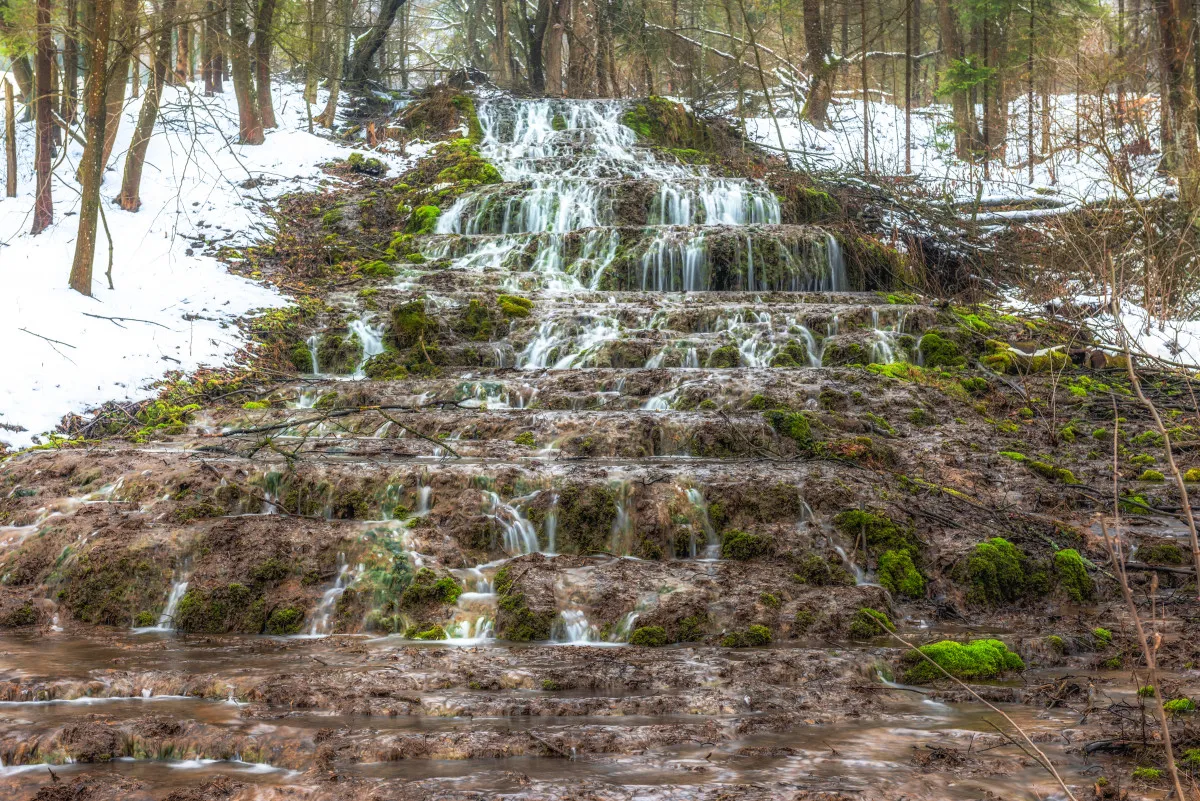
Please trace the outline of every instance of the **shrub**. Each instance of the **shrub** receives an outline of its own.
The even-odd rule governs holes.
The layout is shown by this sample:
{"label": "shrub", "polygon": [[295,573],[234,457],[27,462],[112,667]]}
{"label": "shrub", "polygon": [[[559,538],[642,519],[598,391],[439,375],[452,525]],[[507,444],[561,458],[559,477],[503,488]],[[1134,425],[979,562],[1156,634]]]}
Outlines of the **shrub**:
{"label": "shrub", "polygon": [[[919,651],[953,676],[960,679],[988,679],[995,678],[1007,672],[1024,670],[1025,666],[1019,655],[1011,652],[1003,642],[993,639],[979,639],[965,644],[946,640],[921,646]],[[905,653],[904,662],[909,665],[904,681],[915,684],[927,683],[944,677],[942,673],[914,652]]]}
{"label": "shrub", "polygon": [[1060,585],[1071,599],[1078,603],[1091,599],[1094,594],[1094,584],[1086,569],[1081,556],[1076,549],[1065,549],[1056,553],[1054,559],[1054,567]]}
{"label": "shrub", "polygon": [[629,641],[631,645],[647,647],[661,647],[667,645],[669,641],[667,634],[664,628],[660,626],[649,626],[645,627],[640,627],[633,631]]}

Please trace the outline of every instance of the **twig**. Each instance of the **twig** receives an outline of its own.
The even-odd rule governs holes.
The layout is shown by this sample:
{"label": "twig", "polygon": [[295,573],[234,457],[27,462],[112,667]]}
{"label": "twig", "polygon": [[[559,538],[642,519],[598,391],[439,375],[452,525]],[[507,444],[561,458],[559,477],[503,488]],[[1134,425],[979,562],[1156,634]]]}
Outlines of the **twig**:
{"label": "twig", "polygon": [[85,316],[100,319],[109,320],[119,327],[124,328],[124,326],[120,326],[118,321],[133,322],[138,322],[157,326],[169,330],[169,327],[157,322],[135,318],[111,316],[107,316],[88,313],[81,313]]}
{"label": "twig", "polygon": [[432,443],[438,447],[443,449],[457,458],[463,458],[458,453],[443,442],[430,437],[400,422],[381,410],[376,410],[384,419],[420,438]]}

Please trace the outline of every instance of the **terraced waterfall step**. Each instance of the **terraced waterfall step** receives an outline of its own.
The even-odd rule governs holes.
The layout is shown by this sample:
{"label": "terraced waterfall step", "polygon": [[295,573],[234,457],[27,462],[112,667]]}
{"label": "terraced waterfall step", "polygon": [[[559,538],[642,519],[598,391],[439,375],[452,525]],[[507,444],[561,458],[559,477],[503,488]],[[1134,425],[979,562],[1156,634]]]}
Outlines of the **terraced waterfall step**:
{"label": "terraced waterfall step", "polygon": [[[143,410],[110,409],[76,424],[77,447],[28,451],[0,468],[0,800],[32,797],[55,774],[101,797],[380,799],[863,799],[1052,796],[1054,782],[988,723],[988,709],[945,688],[903,686],[912,664],[879,624],[880,617],[916,643],[998,637],[1042,677],[1021,684],[996,674],[984,692],[1026,727],[1077,789],[1095,780],[1078,745],[1100,735],[1058,698],[1045,710],[1043,687],[1118,687],[1122,649],[1089,633],[1116,613],[1085,605],[1099,596],[1087,572],[1066,606],[1065,548],[1099,562],[1088,520],[1112,481],[1104,445],[1117,370],[1083,371],[1098,350],[1045,350],[1054,325],[926,301],[901,289],[902,253],[838,220],[830,195],[807,188],[808,214],[767,173],[686,163],[624,124],[637,103],[476,98],[480,141],[444,144],[404,177],[341,186],[336,216],[314,199],[331,250],[383,238],[368,279],[331,281],[331,292],[248,324],[261,373],[231,382],[205,375]],[[977,545],[996,536],[1015,541],[1023,571],[1042,583],[1018,591],[980,578]],[[1149,513],[1124,535],[1146,553],[1168,553],[1184,536]],[[1147,421],[1126,407],[1129,448],[1148,451]],[[1171,506],[1171,491],[1129,482],[1154,509]],[[1163,646],[1168,669],[1187,658],[1183,628]],[[485,180],[445,178],[449,154],[472,167]],[[396,230],[373,230],[370,214],[398,207]]]}

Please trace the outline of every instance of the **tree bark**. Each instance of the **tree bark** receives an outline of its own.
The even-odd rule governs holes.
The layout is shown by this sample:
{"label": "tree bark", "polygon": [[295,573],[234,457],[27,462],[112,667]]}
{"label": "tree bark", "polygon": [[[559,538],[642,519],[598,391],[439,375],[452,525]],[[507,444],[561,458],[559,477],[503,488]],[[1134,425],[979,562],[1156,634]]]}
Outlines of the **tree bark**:
{"label": "tree bark", "polygon": [[336,122],[336,112],[342,76],[348,56],[349,36],[349,27],[351,19],[351,0],[338,0],[340,35],[338,39],[338,51],[330,56],[332,69],[329,82],[330,91],[325,109],[318,119],[319,124],[327,128],[332,129]]}
{"label": "tree bark", "polygon": [[51,25],[50,0],[37,0],[36,13],[36,87],[35,92],[36,148],[35,162],[36,172],[36,197],[31,233],[37,235],[53,223],[52,178],[52,89],[53,43]]}
{"label": "tree bark", "polygon": [[125,87],[130,69],[131,55],[136,41],[137,19],[139,7],[139,0],[122,0],[120,14],[118,38],[116,43],[117,50],[111,63],[106,97],[107,109],[103,154],[103,162],[107,164],[115,144],[123,108]]}
{"label": "tree bark", "polygon": [[273,44],[273,30],[276,0],[261,0],[256,17],[254,49],[254,59],[258,106],[263,128],[276,128],[277,124],[271,96],[270,63]]}
{"label": "tree bark", "polygon": [[264,139],[263,122],[258,108],[256,95],[252,84],[249,40],[250,32],[246,19],[248,0],[230,0],[230,51],[233,83],[239,111],[239,143],[253,145],[263,144]]}
{"label": "tree bark", "polygon": [[[106,121],[106,78],[104,68],[94,68],[88,72],[85,92],[86,142],[81,162],[81,202],[78,233],[69,284],[72,289],[91,297],[92,273],[100,202],[99,189],[104,164],[102,151]],[[91,66],[96,67],[107,64],[113,0],[94,0],[92,12],[92,32],[89,50]]]}
{"label": "tree bark", "polygon": [[186,84],[190,78],[190,54],[191,26],[186,17],[179,23],[176,50],[175,80],[180,84]]}
{"label": "tree bark", "polygon": [[828,107],[831,101],[834,70],[830,62],[830,43],[822,20],[820,0],[803,0],[803,23],[806,52],[804,62],[805,68],[810,76],[810,85],[809,92],[801,112],[801,117],[807,120],[817,129],[824,130],[828,123]]}
{"label": "tree bark", "polygon": [[566,26],[569,22],[570,0],[549,0],[550,4],[547,39],[544,45],[544,56],[546,91],[550,96],[561,97],[564,91],[563,80],[563,46]]}
{"label": "tree bark", "polygon": [[406,0],[382,0],[382,5],[378,19],[356,42],[353,54],[346,72],[346,83],[350,86],[360,89],[368,83],[370,68],[377,52],[383,44],[398,12]]}
{"label": "tree bark", "polygon": [[216,6],[214,0],[205,0],[205,19],[202,24],[201,32],[201,70],[205,96],[212,96],[215,90],[214,65],[215,24]]}
{"label": "tree bark", "polygon": [[310,13],[308,28],[309,47],[304,96],[307,103],[311,105],[317,102],[318,83],[321,75],[325,70],[324,58],[326,46],[325,36],[328,25],[326,20],[327,12],[327,0],[311,0],[309,7]]}
{"label": "tree bark", "polygon": [[17,197],[17,169],[15,108],[13,88],[11,82],[4,80],[5,92],[5,129],[6,163],[6,197]]}
{"label": "tree bark", "polygon": [[569,51],[569,61],[567,69],[567,96],[578,98],[587,98],[595,96],[597,71],[596,62],[596,10],[594,0],[574,0],[571,25],[568,31]]}
{"label": "tree bark", "polygon": [[492,57],[494,72],[494,82],[501,87],[509,84],[508,42],[505,0],[493,0],[493,23],[495,32],[492,45]]}
{"label": "tree bark", "polygon": [[214,93],[223,93],[227,65],[226,61],[228,50],[228,15],[227,0],[217,0],[213,45],[214,50],[213,73]]}
{"label": "tree bark", "polygon": [[[954,121],[955,151],[957,158],[966,161],[971,160],[973,145],[980,138],[974,122],[974,115],[969,93],[965,90],[951,93],[950,97]],[[951,4],[950,0],[937,0],[937,7],[940,37],[945,61],[950,62],[962,59],[964,55],[962,40],[959,30],[957,18],[957,11]]]}
{"label": "tree bark", "polygon": [[67,124],[75,122],[77,101],[79,56],[77,18],[77,0],[67,0],[65,7],[65,23],[63,55],[63,88],[60,115]]}
{"label": "tree bark", "polygon": [[135,213],[140,207],[140,183],[146,154],[157,118],[164,84],[166,80],[171,52],[172,26],[178,0],[163,0],[160,15],[159,38],[155,48],[151,75],[145,98],[140,109],[139,116],[125,163],[122,187],[117,200],[122,209]]}
{"label": "tree bark", "polygon": [[544,46],[551,13],[551,0],[538,0],[534,18],[529,30],[529,61],[528,66],[531,91],[540,94],[546,93],[546,75],[544,67]]}

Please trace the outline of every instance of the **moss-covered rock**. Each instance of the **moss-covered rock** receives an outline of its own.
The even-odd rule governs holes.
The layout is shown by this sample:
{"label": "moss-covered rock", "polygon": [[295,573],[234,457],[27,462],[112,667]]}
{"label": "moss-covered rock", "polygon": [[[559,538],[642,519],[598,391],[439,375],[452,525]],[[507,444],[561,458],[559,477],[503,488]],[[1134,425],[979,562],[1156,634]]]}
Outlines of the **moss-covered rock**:
{"label": "moss-covered rock", "polygon": [[771,644],[773,638],[770,629],[765,626],[756,624],[749,626],[745,631],[736,631],[725,634],[720,641],[720,646],[733,648],[750,647],[758,647]]}
{"label": "moss-covered rock", "polygon": [[661,647],[669,644],[669,640],[666,630],[660,626],[648,626],[636,628],[631,635],[629,641],[631,645],[647,647]]}
{"label": "moss-covered rock", "polygon": [[767,536],[753,534],[736,529],[723,532],[721,539],[721,552],[723,558],[745,561],[769,555],[773,552],[773,544]]}
{"label": "moss-covered rock", "polygon": [[968,562],[968,570],[970,585],[968,596],[973,602],[992,604],[1013,602],[1023,597],[1026,591],[1026,558],[1022,551],[1004,538],[996,537],[977,544]]}
{"label": "moss-covered rock", "polygon": [[848,628],[848,634],[852,639],[861,640],[871,639],[885,633],[894,631],[895,627],[886,614],[871,608],[865,607],[857,610]]}
{"label": "moss-covered rock", "polygon": [[[1019,655],[1010,651],[1003,642],[993,639],[981,639],[963,643],[947,640],[921,646],[918,650],[954,677],[964,680],[982,680],[996,678],[1008,672],[1025,670],[1025,665]],[[904,676],[904,682],[912,684],[926,684],[945,677],[941,672],[915,652],[907,652],[903,658],[903,663],[908,666]]]}
{"label": "moss-covered rock", "polygon": [[957,344],[937,331],[928,331],[921,338],[918,345],[922,360],[922,365],[927,368],[958,367],[965,365],[966,361]]}
{"label": "moss-covered rock", "polygon": [[925,579],[915,565],[909,549],[888,550],[879,557],[877,571],[877,578],[881,586],[893,593],[900,594],[916,599],[925,597]]}
{"label": "moss-covered rock", "polygon": [[706,367],[713,368],[735,368],[741,366],[741,355],[738,349],[735,345],[729,344],[717,348],[710,353],[706,363]]}
{"label": "moss-covered rock", "polygon": [[1094,597],[1095,591],[1094,583],[1087,571],[1081,555],[1074,549],[1065,549],[1057,552],[1054,558],[1054,570],[1059,585],[1071,599],[1078,603],[1090,600]]}

